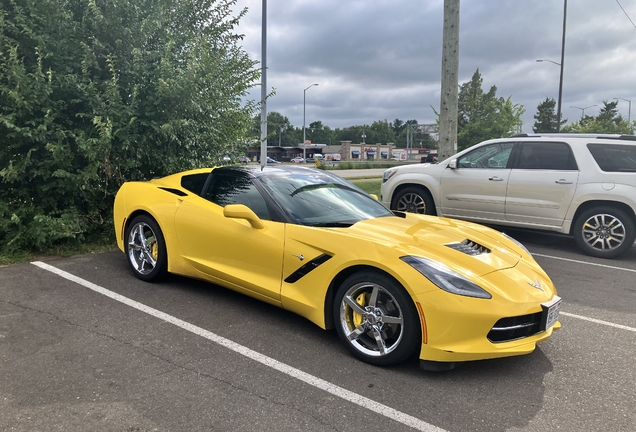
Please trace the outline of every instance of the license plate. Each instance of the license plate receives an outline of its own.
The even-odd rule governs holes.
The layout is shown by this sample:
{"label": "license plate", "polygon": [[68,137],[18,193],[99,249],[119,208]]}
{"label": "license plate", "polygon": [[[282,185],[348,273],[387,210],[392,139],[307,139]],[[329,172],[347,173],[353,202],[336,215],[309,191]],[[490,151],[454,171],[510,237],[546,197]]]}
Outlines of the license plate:
{"label": "license plate", "polygon": [[542,304],[543,312],[543,316],[542,329],[546,330],[553,326],[558,320],[561,304],[562,302],[560,297],[556,296],[551,302]]}

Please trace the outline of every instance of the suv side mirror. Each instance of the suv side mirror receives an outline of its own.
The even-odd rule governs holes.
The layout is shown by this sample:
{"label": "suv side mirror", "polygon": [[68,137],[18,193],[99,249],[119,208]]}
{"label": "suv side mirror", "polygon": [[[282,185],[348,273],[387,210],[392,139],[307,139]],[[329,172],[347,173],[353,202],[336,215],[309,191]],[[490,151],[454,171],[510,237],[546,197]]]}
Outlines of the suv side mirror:
{"label": "suv side mirror", "polygon": [[452,169],[456,169],[457,167],[457,159],[454,159],[449,162],[448,167]]}

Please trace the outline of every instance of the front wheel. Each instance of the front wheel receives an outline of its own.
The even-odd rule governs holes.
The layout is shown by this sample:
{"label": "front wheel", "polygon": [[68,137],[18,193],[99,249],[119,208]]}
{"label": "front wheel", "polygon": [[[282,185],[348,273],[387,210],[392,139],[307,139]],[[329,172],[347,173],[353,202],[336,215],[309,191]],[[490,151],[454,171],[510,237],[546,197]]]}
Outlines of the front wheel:
{"label": "front wheel", "polygon": [[394,200],[392,208],[396,211],[423,214],[434,215],[435,213],[434,203],[430,195],[422,187],[414,187],[407,187],[399,191]]}
{"label": "front wheel", "polygon": [[337,292],[334,303],[334,313],[335,325],[338,335],[353,355],[365,362],[378,366],[395,365],[416,353],[421,343],[421,328],[418,316],[412,299],[398,283],[388,276],[376,271],[362,271],[347,278]]}
{"label": "front wheel", "polygon": [[140,279],[146,281],[152,281],[157,280],[165,275],[167,268],[167,256],[165,243],[163,235],[156,221],[147,215],[141,215],[134,218],[130,223],[126,231],[126,252],[129,264],[135,276]]}
{"label": "front wheel", "polygon": [[574,226],[574,235],[576,243],[581,250],[588,255],[603,258],[614,258],[624,253],[631,248],[636,237],[636,229],[633,221],[626,213],[619,209],[608,207],[596,207],[587,210],[580,214],[576,220]]}

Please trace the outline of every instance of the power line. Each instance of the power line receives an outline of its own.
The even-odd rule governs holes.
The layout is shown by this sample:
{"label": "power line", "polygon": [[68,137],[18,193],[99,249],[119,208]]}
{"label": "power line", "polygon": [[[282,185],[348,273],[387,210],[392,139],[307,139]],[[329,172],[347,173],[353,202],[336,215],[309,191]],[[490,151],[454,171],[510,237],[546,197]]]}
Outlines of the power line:
{"label": "power line", "polygon": [[629,20],[636,29],[636,24],[634,22],[629,16],[623,7],[620,3],[619,0],[616,0],[617,3],[624,13]]}

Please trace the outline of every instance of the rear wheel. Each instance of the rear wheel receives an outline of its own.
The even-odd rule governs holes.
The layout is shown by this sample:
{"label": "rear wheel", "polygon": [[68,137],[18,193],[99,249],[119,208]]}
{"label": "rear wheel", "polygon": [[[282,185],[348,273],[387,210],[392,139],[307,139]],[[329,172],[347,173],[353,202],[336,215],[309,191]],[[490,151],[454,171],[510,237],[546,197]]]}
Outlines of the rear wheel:
{"label": "rear wheel", "polygon": [[394,200],[393,209],[399,211],[404,212],[424,214],[434,215],[435,213],[434,204],[432,199],[428,193],[423,188],[410,186],[412,187],[407,187],[399,191]]}
{"label": "rear wheel", "polygon": [[164,276],[167,270],[167,256],[164,238],[160,228],[154,219],[147,215],[141,215],[134,218],[128,226],[126,234],[126,252],[129,264],[135,276],[144,281],[152,281],[157,280]]}
{"label": "rear wheel", "polygon": [[374,271],[362,271],[347,278],[338,290],[334,303],[334,316],[337,333],[352,354],[361,360],[374,365],[382,366],[396,364],[415,354],[421,344],[421,328],[415,306],[410,296],[396,281],[384,274]]}
{"label": "rear wheel", "polygon": [[574,236],[577,244],[581,250],[588,255],[603,258],[614,258],[624,253],[631,248],[636,237],[636,229],[633,221],[626,213],[619,209],[610,207],[595,207],[585,211],[579,215],[574,224]]}

